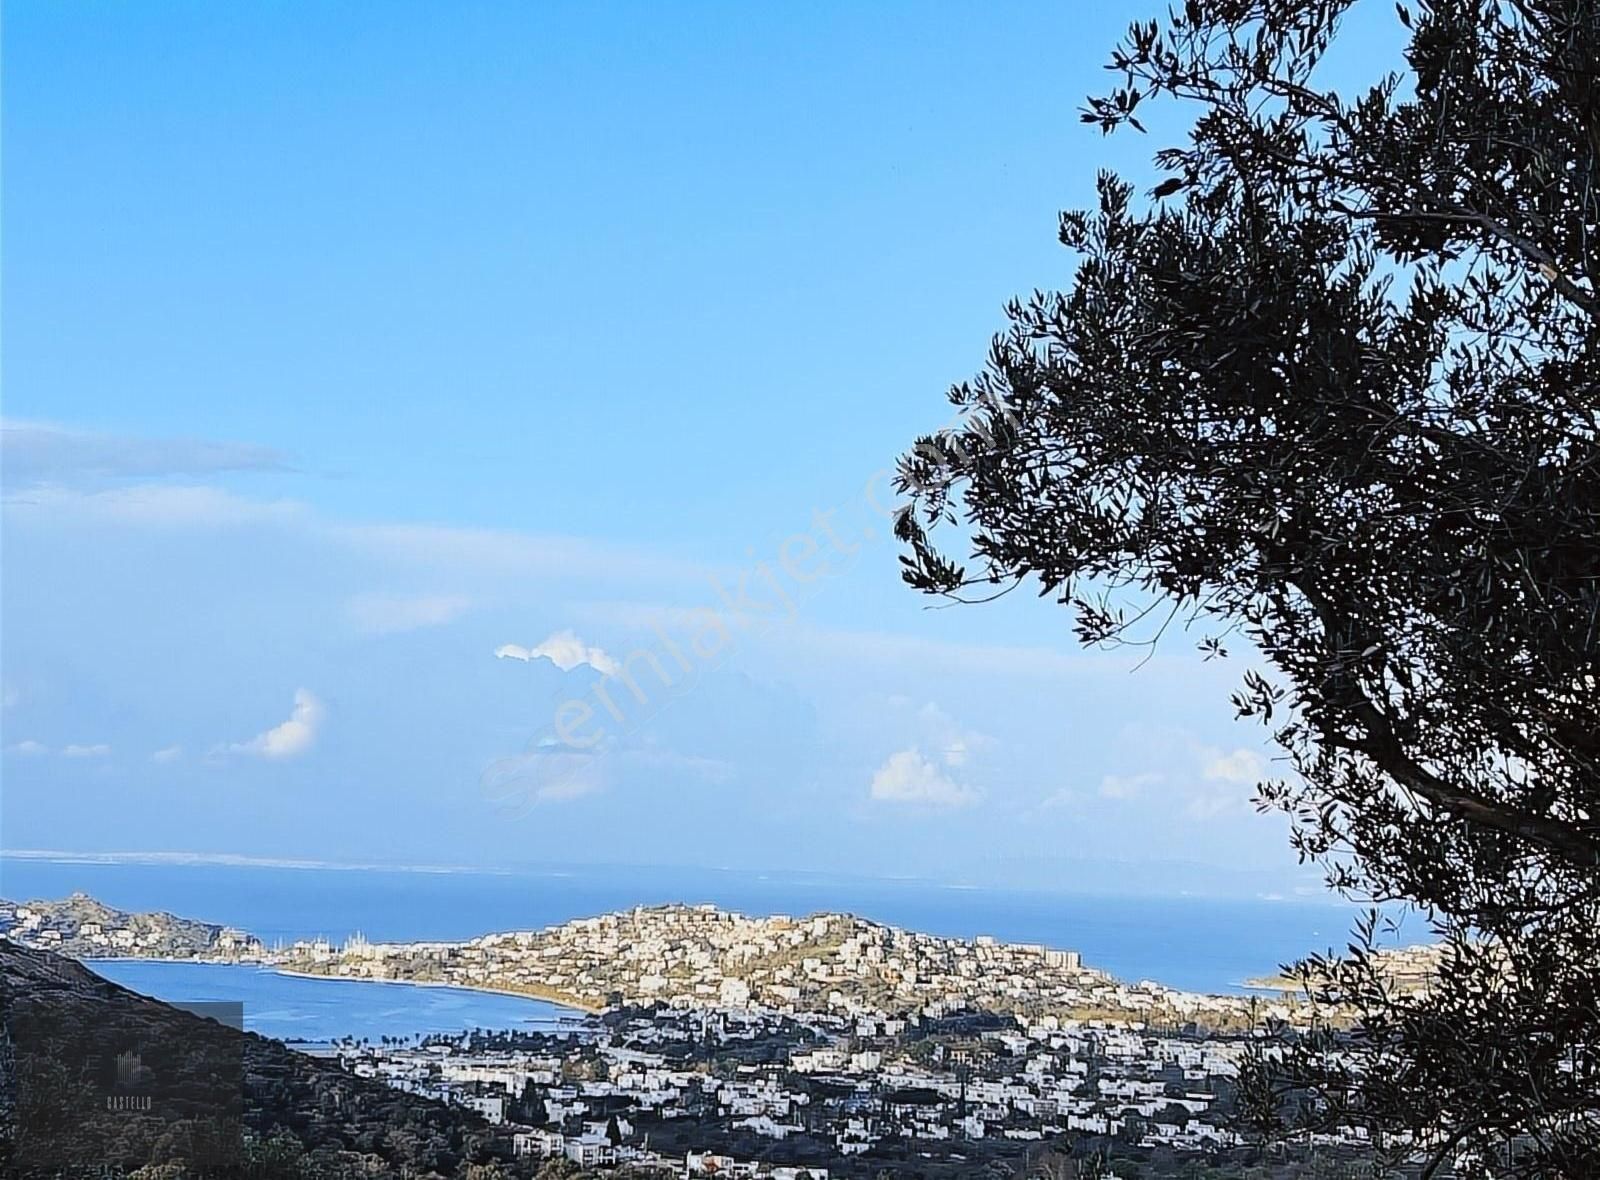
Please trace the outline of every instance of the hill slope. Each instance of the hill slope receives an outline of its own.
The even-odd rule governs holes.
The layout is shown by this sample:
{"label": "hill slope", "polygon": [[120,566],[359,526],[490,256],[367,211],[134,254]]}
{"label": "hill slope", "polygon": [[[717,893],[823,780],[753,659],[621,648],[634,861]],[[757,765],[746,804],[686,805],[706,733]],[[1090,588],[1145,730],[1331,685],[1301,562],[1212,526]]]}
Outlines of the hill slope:
{"label": "hill slope", "polygon": [[130,992],[65,958],[0,939],[0,1010],[5,1020],[0,1042],[0,1176],[105,1174],[104,1168],[130,1170],[170,1161],[186,1164],[185,1172],[148,1173],[164,1175],[338,1176],[465,1175],[470,1163],[505,1153],[476,1115],[345,1073],[336,1066],[289,1050],[281,1044]]}
{"label": "hill slope", "polygon": [[34,900],[23,903],[0,899],[0,932],[23,944],[76,957],[147,957],[170,958],[207,957],[259,957],[264,950],[259,941],[244,932],[223,925],[184,918],[166,912],[132,913],[112,908],[80,891],[60,900]]}

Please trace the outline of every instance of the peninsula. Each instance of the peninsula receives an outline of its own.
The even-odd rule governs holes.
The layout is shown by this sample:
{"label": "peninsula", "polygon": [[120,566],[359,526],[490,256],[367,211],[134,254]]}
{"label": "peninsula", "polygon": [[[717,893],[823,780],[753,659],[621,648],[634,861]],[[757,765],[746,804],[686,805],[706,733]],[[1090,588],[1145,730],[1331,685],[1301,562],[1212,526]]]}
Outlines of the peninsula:
{"label": "peninsula", "polygon": [[844,914],[752,917],[703,906],[643,907],[549,927],[446,942],[301,941],[270,948],[242,931],[160,915],[125,914],[77,895],[59,902],[0,903],[7,941],[70,954],[256,963],[318,977],[450,985],[536,996],[586,1010],[592,1015],[558,1031],[464,1030],[459,1035],[367,1040],[347,1036],[322,1048],[346,1071],[481,1117],[494,1134],[480,1145],[511,1175],[565,1175],[574,1166],[610,1174],[871,1180],[886,1173],[942,1180],[1066,1166],[1089,1155],[1124,1162],[1148,1176],[1186,1176],[1199,1158],[1288,1179],[1313,1156],[1355,1166],[1369,1151],[1360,1126],[1269,1159],[1233,1128],[1238,1073],[1268,1019],[1302,1024],[1305,1012],[1295,1000],[1193,994],[1151,982],[1127,983],[1083,963],[1074,951],[986,938],[955,939],[908,931]]}

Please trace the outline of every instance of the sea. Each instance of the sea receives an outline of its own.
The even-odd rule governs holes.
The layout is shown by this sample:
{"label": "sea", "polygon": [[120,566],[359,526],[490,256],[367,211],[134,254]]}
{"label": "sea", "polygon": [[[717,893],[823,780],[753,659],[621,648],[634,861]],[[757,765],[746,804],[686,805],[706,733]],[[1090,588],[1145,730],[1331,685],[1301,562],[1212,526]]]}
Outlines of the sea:
{"label": "sea", "polygon": [[238,1003],[245,1029],[291,1043],[322,1046],[345,1037],[377,1041],[384,1036],[408,1039],[416,1035],[451,1034],[476,1029],[558,1032],[574,1027],[583,1014],[544,1001],[467,989],[382,982],[308,978],[253,965],[121,960],[94,960],[85,964],[93,971],[136,992],[174,1003]]}
{"label": "sea", "polygon": [[[1239,994],[1247,982],[1309,953],[1344,947],[1357,910],[1336,900],[1095,895],[950,886],[928,881],[704,869],[592,866],[480,870],[115,860],[62,855],[49,858],[0,856],[0,895],[13,900],[62,897],[80,890],[120,910],[159,910],[245,929],[270,944],[320,936],[337,942],[359,934],[371,940],[456,940],[494,931],[537,928],[641,905],[707,903],[753,915],[846,912],[907,929],[960,938],[983,936],[1079,951],[1084,963],[1128,980],[1150,979],[1185,990]],[[272,1036],[315,1040],[517,1026],[542,1027],[572,1014],[540,1001],[456,989],[301,979],[251,966],[99,961],[92,968],[136,991],[170,1001],[241,1000],[247,1028]]]}

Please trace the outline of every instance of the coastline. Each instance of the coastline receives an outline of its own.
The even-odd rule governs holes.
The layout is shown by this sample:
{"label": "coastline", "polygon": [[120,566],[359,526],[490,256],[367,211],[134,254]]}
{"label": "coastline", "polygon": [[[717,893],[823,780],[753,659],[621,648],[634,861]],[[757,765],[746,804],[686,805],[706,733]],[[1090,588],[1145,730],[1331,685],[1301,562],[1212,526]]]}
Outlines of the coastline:
{"label": "coastline", "polygon": [[[578,885],[527,892],[517,874],[463,872],[454,890],[463,904],[442,905],[432,874],[402,874],[378,900],[347,871],[293,870],[320,883],[315,891],[296,887],[276,897],[278,877],[256,879],[268,869],[218,865],[188,866],[171,872],[138,864],[87,866],[1,857],[7,876],[5,894],[46,900],[77,891],[105,895],[117,890],[170,914],[205,913],[209,922],[252,933],[265,927],[268,958],[275,940],[341,939],[362,930],[374,941],[466,941],[490,932],[545,930],[573,921],[683,900],[756,917],[841,913],[910,931],[968,940],[981,936],[1078,950],[1086,961],[1123,980],[1151,979],[1196,994],[1242,994],[1238,980],[1272,974],[1278,964],[1305,954],[1348,925],[1338,908],[1291,899],[1269,903],[1248,898],[1146,897],[1058,888],[1046,891],[858,878],[818,883],[739,872],[639,870],[622,874],[577,871]],[[81,949],[97,956],[120,950],[168,954],[157,947],[117,948],[104,944]],[[331,925],[325,907],[341,915]]]}
{"label": "coastline", "polygon": [[305,979],[372,984],[384,984],[488,993],[541,1002],[573,1011],[584,1017],[594,1017],[605,1011],[605,1006],[590,1003],[565,994],[548,991],[536,991],[443,981],[432,981],[393,979],[381,979],[363,976],[348,976],[299,971],[269,963],[259,964],[279,975]]}
{"label": "coastline", "polygon": [[[403,943],[371,945],[397,952],[401,960],[359,961],[370,956],[343,957],[343,951],[331,955],[307,945],[267,947],[238,928],[229,928],[233,941],[207,946],[181,940],[163,946],[111,948],[102,936],[92,944],[60,949],[90,961],[193,962],[226,965],[254,965],[289,977],[396,983],[451,988],[488,995],[537,1000],[579,1017],[593,1017],[607,1011],[607,1001],[629,993],[628,977],[610,975],[600,963],[582,994],[566,992],[564,984],[578,981],[569,974],[511,969],[507,963],[481,963],[480,969],[455,971],[423,961],[407,961]],[[1137,992],[1142,989],[1182,996],[1173,1006],[1185,1011],[1199,1008],[1236,1009],[1242,1000],[1260,998],[1292,1002],[1289,988],[1274,971],[1244,969],[1219,986],[1214,979],[1198,986],[1167,983],[1165,972],[1138,976],[1135,984],[1109,970],[1085,968],[1075,953],[1069,954],[1079,975],[1097,977],[1097,987]],[[710,905],[665,904],[658,906],[638,906],[588,919],[589,924],[612,922],[690,922],[698,911],[714,912],[718,918],[762,928],[775,922],[787,930],[797,921],[786,915],[753,918],[737,911],[721,911]],[[907,929],[840,910],[808,914],[806,920],[843,923],[850,928],[862,927],[870,934]],[[993,936],[974,936],[971,942],[982,955],[984,945],[1033,954],[1017,965],[1031,971],[1047,944],[1003,944]],[[534,937],[566,938],[570,954],[585,956],[584,935],[571,933],[586,920],[577,919],[534,933]],[[140,918],[101,906],[92,916],[117,926]],[[95,903],[85,894],[75,894],[65,903],[35,902],[47,915],[56,907]],[[1151,1000],[1112,1003],[1113,1007],[1139,1011]],[[75,936],[68,912],[63,929]],[[960,936],[930,935],[936,942]],[[458,946],[464,943],[449,942],[438,945]],[[658,988],[640,995],[654,995]]]}
{"label": "coastline", "polygon": [[395,979],[381,979],[363,976],[346,976],[294,970],[268,960],[128,955],[77,957],[77,961],[91,966],[97,962],[116,963],[138,962],[214,966],[251,966],[283,976],[304,979],[365,984],[381,984],[487,993],[540,1002],[568,1010],[576,1015],[559,1019],[593,1018],[606,1010],[604,1005],[594,1004],[566,994],[545,990],[538,991],[451,982]]}

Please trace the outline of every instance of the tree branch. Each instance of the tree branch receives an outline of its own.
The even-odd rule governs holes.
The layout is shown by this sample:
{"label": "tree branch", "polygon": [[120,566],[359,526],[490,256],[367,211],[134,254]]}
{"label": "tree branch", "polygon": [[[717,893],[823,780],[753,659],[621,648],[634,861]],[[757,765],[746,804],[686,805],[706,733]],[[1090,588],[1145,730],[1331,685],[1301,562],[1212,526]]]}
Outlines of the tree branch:
{"label": "tree branch", "polygon": [[[1410,757],[1388,719],[1339,661],[1334,661],[1328,678],[1339,702],[1365,730],[1365,738],[1337,742],[1366,756],[1380,769],[1415,794],[1469,822],[1512,835],[1555,852],[1570,863],[1590,870],[1600,865],[1600,840],[1549,816],[1533,814],[1446,782]],[[1331,644],[1340,618],[1335,610],[1315,589],[1308,578],[1302,575],[1285,580],[1303,595],[1321,620],[1325,637]]]}

